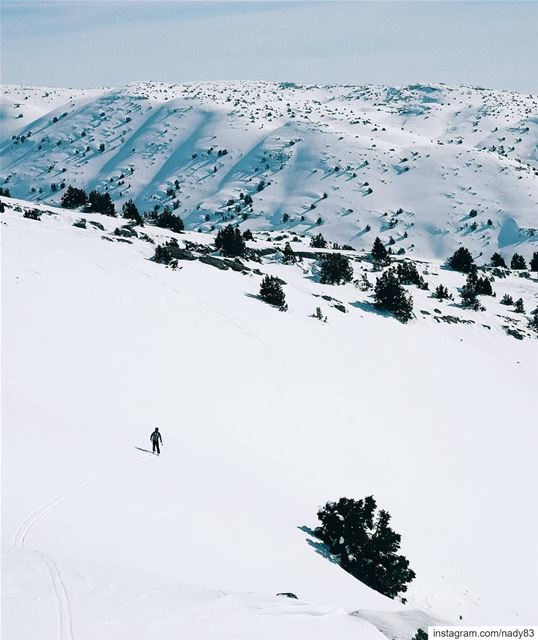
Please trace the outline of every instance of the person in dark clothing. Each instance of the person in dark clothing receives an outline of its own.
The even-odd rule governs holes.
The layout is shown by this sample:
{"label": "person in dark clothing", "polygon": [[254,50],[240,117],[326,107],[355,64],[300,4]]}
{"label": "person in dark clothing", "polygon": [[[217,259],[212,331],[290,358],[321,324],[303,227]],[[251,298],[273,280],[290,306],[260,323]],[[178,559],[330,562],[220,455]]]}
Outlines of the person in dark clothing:
{"label": "person in dark clothing", "polygon": [[154,432],[151,434],[150,439],[152,443],[153,447],[153,453],[157,452],[157,455],[161,454],[160,453],[160,443],[162,446],[162,438],[158,428],[155,428]]}

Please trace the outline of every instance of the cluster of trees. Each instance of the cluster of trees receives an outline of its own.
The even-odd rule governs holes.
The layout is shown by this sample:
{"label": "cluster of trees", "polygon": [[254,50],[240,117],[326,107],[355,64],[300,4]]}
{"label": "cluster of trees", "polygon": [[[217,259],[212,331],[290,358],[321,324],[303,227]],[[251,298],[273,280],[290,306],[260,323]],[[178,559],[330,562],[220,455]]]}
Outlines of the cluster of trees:
{"label": "cluster of trees", "polygon": [[325,284],[343,284],[352,280],[353,276],[353,270],[348,257],[342,254],[335,253],[323,256],[321,263],[320,283]]}
{"label": "cluster of trees", "polygon": [[83,206],[86,212],[95,212],[114,217],[116,216],[115,206],[108,192],[103,193],[93,190],[88,194],[83,190],[69,185],[63,194],[61,200],[61,207],[69,209],[75,209]]}
{"label": "cluster of trees", "polygon": [[[448,259],[448,265],[455,270],[465,273],[469,273],[475,265],[474,259],[468,249],[461,247]],[[510,269],[515,270],[526,270],[528,267],[525,259],[520,253],[514,253],[510,262]],[[490,262],[493,267],[504,268],[508,268],[505,260],[500,253],[496,252],[491,257]],[[535,251],[530,261],[529,266],[530,270],[535,272],[538,271],[538,251]]]}
{"label": "cluster of trees", "polygon": [[460,293],[462,300],[463,306],[475,310],[480,310],[481,306],[478,299],[478,295],[494,295],[491,284],[487,277],[479,277],[477,269],[475,265],[473,265],[468,274],[465,285],[461,288]]}
{"label": "cluster of trees", "polygon": [[389,525],[391,515],[383,509],[376,512],[377,505],[373,495],[360,500],[342,498],[336,502],[328,502],[317,514],[321,524],[315,531],[316,536],[326,544],[330,552],[337,558],[341,567],[365,584],[390,598],[394,598],[407,590],[407,586],[415,577],[415,573],[409,566],[409,561],[402,555],[398,554],[401,538]]}
{"label": "cluster of trees", "polygon": [[9,188],[5,187],[0,187],[0,196],[8,197],[12,197],[11,196]]}
{"label": "cluster of trees", "polygon": [[215,241],[216,248],[221,251],[222,254],[228,257],[243,257],[246,252],[246,248],[245,239],[238,227],[234,228],[232,225],[228,225],[223,229],[218,231]]}
{"label": "cluster of trees", "polygon": [[163,210],[160,214],[154,211],[149,217],[153,221],[155,225],[161,228],[165,228],[175,232],[180,233],[184,230],[184,223],[180,216],[174,214],[169,206],[165,206]]}

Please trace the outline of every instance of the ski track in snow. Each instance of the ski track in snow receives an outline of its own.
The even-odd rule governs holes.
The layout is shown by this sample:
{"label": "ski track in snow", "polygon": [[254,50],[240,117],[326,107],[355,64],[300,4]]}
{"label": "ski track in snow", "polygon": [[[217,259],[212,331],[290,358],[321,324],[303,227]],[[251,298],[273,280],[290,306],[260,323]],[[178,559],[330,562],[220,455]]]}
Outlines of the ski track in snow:
{"label": "ski track in snow", "polygon": [[[53,509],[82,489],[93,482],[111,475],[120,470],[130,466],[145,461],[142,456],[114,466],[106,470],[92,474],[75,485],[67,491],[46,502],[34,510],[21,522],[14,536],[14,547],[21,549],[25,548],[26,539],[32,528],[36,523]],[[67,590],[61,576],[58,566],[52,558],[41,551],[32,548],[33,553],[39,558],[45,567],[50,579],[53,589],[57,604],[58,630],[58,640],[73,640],[72,619],[70,602]]]}

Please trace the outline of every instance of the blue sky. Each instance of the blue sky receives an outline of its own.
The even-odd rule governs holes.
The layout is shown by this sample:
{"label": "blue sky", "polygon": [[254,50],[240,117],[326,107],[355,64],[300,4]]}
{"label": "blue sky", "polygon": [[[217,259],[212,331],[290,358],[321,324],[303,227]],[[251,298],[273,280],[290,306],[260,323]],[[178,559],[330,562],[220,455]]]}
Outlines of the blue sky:
{"label": "blue sky", "polygon": [[128,0],[92,2],[83,0],[30,2],[2,1],[2,82],[81,87],[109,85],[118,86],[131,81],[152,79],[169,82],[254,79],[283,80],[310,83],[401,84],[417,82],[461,83],[528,92],[538,92],[538,2],[408,2],[404,0],[396,2],[309,2],[305,0],[242,2],[163,2],[156,0],[133,2]]}

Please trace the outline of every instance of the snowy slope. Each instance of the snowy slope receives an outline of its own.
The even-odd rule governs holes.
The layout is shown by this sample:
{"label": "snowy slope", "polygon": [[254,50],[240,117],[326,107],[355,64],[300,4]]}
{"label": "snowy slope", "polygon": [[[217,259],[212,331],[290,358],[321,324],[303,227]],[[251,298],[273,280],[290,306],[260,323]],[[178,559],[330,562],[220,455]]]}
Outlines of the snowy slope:
{"label": "snowy slope", "polygon": [[[503,292],[523,297],[528,311],[538,303],[537,279],[512,276],[494,283],[498,298],[485,300],[486,311],[477,313],[434,300],[412,286],[417,318],[407,325],[372,312],[367,291],[316,283],[314,259],[286,267],[275,252],[248,266],[283,277],[289,308],[284,314],[256,299],[261,276],[219,270],[198,261],[184,261],[176,271],[150,261],[155,246],[140,239],[120,243],[111,233],[121,221],[90,213],[86,230],[71,226],[80,213],[43,208],[41,222],[22,217],[28,204],[7,199],[2,219],[3,275],[3,451],[4,631],[9,638],[323,638],[410,639],[417,628],[434,619],[479,623],[525,623],[532,619],[536,576],[535,435],[537,338],[514,339],[503,332],[508,316],[522,328],[524,319],[497,302]],[[306,529],[315,527],[317,506],[342,496],[360,498],[371,494],[393,515],[393,527],[402,534],[402,549],[417,574],[406,606],[370,590],[325,557]],[[454,293],[464,279],[433,260],[422,267],[429,283],[444,282]],[[149,433],[158,424],[165,443],[160,459],[147,454]],[[189,231],[178,239],[210,244],[213,236]],[[175,234],[146,225],[145,232],[157,241]],[[368,263],[354,262],[355,274],[375,278]],[[454,315],[473,324],[434,321],[440,304],[439,316]],[[278,246],[280,242],[260,235],[252,247]],[[310,317],[317,305],[328,318],[326,324]],[[288,590],[298,595],[298,602],[275,594]],[[347,307],[345,314],[334,307],[336,299]]]}
{"label": "snowy slope", "polygon": [[[477,254],[518,250],[528,258],[538,236],[538,99],[533,96],[477,88],[423,85],[402,87],[352,86],[298,86],[288,83],[249,82],[170,85],[146,82],[117,89],[78,91],[9,86],[3,88],[4,109],[1,177],[13,196],[59,204],[63,183],[109,191],[118,205],[132,197],[142,210],[174,205],[190,229],[208,230],[231,221],[260,230],[290,229],[311,234],[321,231],[334,240],[360,248],[369,247],[377,234],[387,243],[392,235],[395,247],[420,256],[444,257],[462,242]],[[244,207],[239,194],[252,194],[253,207]]]}

